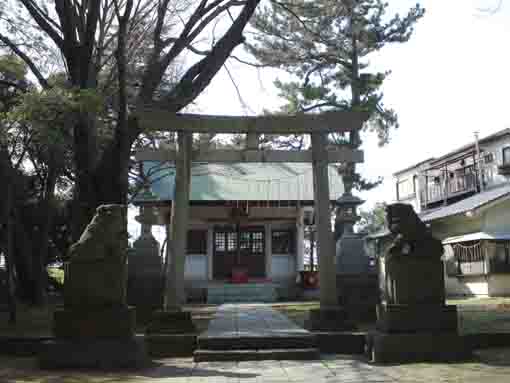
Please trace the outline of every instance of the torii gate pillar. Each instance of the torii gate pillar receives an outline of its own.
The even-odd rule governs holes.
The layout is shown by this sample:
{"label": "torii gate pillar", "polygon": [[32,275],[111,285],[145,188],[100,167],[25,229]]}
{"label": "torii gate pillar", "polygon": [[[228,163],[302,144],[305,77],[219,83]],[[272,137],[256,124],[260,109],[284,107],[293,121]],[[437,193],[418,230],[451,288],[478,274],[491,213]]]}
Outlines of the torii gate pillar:
{"label": "torii gate pillar", "polygon": [[315,331],[336,331],[353,329],[354,325],[348,321],[345,310],[339,306],[336,279],[335,249],[331,221],[328,165],[327,154],[327,132],[315,132],[311,134],[315,208],[315,218],[318,237],[319,271],[320,295],[320,309],[311,311],[305,325],[309,329]]}

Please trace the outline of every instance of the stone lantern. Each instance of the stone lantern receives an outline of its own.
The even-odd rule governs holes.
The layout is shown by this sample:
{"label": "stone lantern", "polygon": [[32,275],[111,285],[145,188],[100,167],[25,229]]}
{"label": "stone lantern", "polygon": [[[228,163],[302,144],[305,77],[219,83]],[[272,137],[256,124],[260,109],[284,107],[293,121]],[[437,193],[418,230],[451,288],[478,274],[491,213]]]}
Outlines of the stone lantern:
{"label": "stone lantern", "polygon": [[357,207],[365,202],[359,198],[351,194],[346,192],[341,197],[337,199],[336,203],[335,234],[336,239],[338,239],[344,234],[353,234],[354,230],[353,228],[355,224],[360,218],[357,213]]}
{"label": "stone lantern", "polygon": [[160,218],[153,207],[149,204],[159,200],[148,185],[138,197],[137,202],[139,204],[140,214],[134,218],[141,224],[141,235],[133,244],[132,252],[128,260],[128,302],[136,306],[138,315],[145,316],[153,310],[162,306],[163,280],[163,263],[160,254],[160,246],[158,242],[152,234],[152,225],[159,223]]}

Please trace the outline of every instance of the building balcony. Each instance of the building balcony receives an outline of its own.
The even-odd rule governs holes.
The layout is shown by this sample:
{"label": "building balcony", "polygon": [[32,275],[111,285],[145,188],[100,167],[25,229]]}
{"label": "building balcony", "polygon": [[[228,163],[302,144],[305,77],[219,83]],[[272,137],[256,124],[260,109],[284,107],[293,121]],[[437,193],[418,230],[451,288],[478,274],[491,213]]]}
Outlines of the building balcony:
{"label": "building balcony", "polygon": [[442,201],[447,201],[454,198],[458,198],[465,195],[471,194],[477,191],[477,183],[478,185],[476,174],[466,174],[466,175],[450,177],[445,182],[444,178],[438,178],[438,181],[428,184],[426,190],[420,190],[420,199],[422,206],[426,206]]}

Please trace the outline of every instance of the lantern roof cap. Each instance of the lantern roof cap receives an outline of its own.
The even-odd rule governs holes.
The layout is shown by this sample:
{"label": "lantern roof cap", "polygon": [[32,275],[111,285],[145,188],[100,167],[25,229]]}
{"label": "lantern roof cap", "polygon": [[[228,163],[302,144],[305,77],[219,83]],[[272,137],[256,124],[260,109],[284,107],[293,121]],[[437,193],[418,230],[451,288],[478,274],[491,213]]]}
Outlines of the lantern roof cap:
{"label": "lantern roof cap", "polygon": [[356,196],[354,196],[350,193],[343,193],[336,201],[337,206],[357,206],[363,204],[365,201]]}

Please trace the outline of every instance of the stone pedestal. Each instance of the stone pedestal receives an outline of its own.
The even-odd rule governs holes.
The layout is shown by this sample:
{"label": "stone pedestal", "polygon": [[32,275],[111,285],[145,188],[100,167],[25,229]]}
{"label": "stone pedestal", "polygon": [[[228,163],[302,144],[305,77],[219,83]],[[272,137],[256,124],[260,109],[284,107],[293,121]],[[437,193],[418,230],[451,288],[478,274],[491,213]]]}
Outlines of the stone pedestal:
{"label": "stone pedestal", "polygon": [[372,360],[377,363],[382,363],[423,362],[427,361],[434,362],[439,361],[444,362],[465,360],[471,356],[470,346],[463,337],[459,336],[454,332],[439,333],[435,332],[399,333],[391,333],[376,331],[369,335],[368,344]]}
{"label": "stone pedestal", "polygon": [[137,368],[146,365],[148,360],[143,337],[126,337],[124,338],[95,338],[73,339],[59,339],[47,341],[42,344],[43,351],[39,356],[39,363],[42,368],[52,369],[57,368],[92,368],[105,369],[128,368]]}
{"label": "stone pedestal", "polygon": [[377,308],[377,330],[371,334],[369,344],[373,361],[380,363],[390,363],[414,361],[442,361],[459,360],[467,358],[472,354],[469,344],[457,333],[458,329],[457,308],[451,305],[433,305],[429,304],[413,305],[379,304]]}
{"label": "stone pedestal", "polygon": [[151,322],[146,330],[146,334],[181,334],[196,333],[196,328],[192,320],[191,312],[177,310],[171,311],[158,310],[153,313]]}
{"label": "stone pedestal", "polygon": [[395,333],[418,332],[422,331],[434,333],[452,332],[457,333],[458,328],[457,307],[452,305],[433,305],[429,304],[417,305],[411,305],[379,304],[377,307],[377,329],[384,332],[391,333]]}
{"label": "stone pedestal", "polygon": [[116,308],[112,307],[96,308],[91,310],[88,308],[80,308],[76,308],[56,310],[54,314],[53,329],[54,334],[57,338],[80,339],[93,337],[96,338],[121,338],[132,337],[135,332],[136,326],[136,316],[134,307],[120,307]]}
{"label": "stone pedestal", "polygon": [[355,323],[349,320],[347,312],[344,308],[338,306],[334,307],[322,308],[309,311],[309,317],[305,322],[305,328],[311,331],[349,331],[355,329]]}
{"label": "stone pedestal", "polygon": [[158,310],[152,313],[152,320],[146,330],[146,342],[148,346],[150,354],[157,357],[187,357],[192,356],[196,346],[197,330],[192,320],[191,313],[179,310],[171,311]]}

